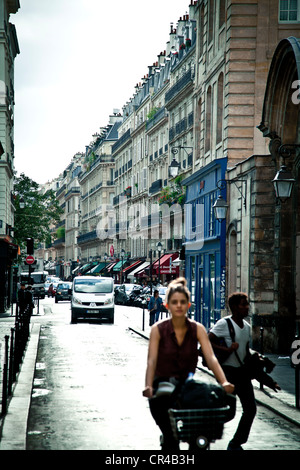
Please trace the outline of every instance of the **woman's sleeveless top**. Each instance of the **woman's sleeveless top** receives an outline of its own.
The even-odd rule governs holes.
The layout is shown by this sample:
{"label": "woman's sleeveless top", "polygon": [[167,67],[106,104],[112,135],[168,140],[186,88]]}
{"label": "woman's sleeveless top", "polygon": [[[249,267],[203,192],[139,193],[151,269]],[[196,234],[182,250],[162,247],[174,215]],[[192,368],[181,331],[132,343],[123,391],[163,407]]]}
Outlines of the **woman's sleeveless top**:
{"label": "woman's sleeveless top", "polygon": [[198,357],[197,324],[187,318],[186,320],[187,326],[187,330],[183,341],[181,345],[179,345],[174,331],[171,318],[157,324],[160,336],[157,365],[155,374],[156,378],[160,377],[167,378],[174,377],[178,379],[185,379],[190,372],[194,373],[197,365]]}

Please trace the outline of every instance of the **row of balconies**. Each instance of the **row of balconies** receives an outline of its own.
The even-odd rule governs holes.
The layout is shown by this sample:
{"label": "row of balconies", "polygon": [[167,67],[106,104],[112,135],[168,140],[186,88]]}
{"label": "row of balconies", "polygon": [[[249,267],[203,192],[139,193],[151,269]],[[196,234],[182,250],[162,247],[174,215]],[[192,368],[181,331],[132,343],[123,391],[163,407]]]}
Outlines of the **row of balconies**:
{"label": "row of balconies", "polygon": [[166,105],[169,102],[179,93],[189,84],[192,82],[192,71],[190,68],[178,81],[175,85],[174,85],[166,92],[165,97],[165,101]]}
{"label": "row of balconies", "polygon": [[82,200],[86,199],[87,197],[91,195],[95,192],[100,188],[103,186],[112,186],[114,185],[114,181],[107,180],[106,182],[101,182],[99,183],[88,191],[88,192],[83,195],[82,196]]}
{"label": "row of balconies", "polygon": [[132,168],[132,159],[130,160],[118,170],[115,171],[115,178],[116,178],[121,175],[125,173],[127,171]]}

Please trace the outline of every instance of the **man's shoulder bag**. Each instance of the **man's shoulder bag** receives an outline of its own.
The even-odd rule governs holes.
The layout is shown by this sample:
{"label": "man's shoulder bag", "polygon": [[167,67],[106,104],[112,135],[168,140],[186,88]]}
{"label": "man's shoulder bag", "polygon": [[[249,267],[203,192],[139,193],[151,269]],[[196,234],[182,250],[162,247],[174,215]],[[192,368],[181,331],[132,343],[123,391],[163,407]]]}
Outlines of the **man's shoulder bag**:
{"label": "man's shoulder bag", "polygon": [[[226,347],[227,348],[228,347],[225,341],[224,337],[216,337],[213,343],[211,340],[211,344],[214,351],[215,356],[217,357],[218,361],[220,364],[224,363],[227,358],[231,355],[232,351],[228,351],[220,349],[216,346]],[[230,319],[228,318],[225,319],[228,325],[230,336],[233,342],[234,342],[235,334],[233,325]],[[201,357],[203,366],[208,368],[204,355],[200,346],[199,350],[199,354]]]}

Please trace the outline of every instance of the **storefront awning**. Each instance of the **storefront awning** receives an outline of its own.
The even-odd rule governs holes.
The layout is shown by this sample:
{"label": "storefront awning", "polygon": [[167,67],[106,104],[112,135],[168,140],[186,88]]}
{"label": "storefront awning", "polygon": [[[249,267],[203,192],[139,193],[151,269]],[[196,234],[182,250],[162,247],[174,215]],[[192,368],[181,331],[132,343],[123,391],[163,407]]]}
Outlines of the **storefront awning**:
{"label": "storefront awning", "polygon": [[88,271],[87,274],[98,274],[105,268],[106,264],[105,262],[102,262],[98,264]]}
{"label": "storefront awning", "polygon": [[170,254],[166,254],[164,255],[159,259],[154,262],[152,266],[152,273],[155,274],[159,274],[159,270],[161,274],[174,274],[179,275],[179,266],[175,266],[173,265],[173,261],[177,260],[179,256],[178,253],[172,253]]}
{"label": "storefront awning", "polygon": [[122,261],[117,262],[113,268],[113,272],[116,272],[121,271],[122,267],[127,261],[128,260],[122,260],[124,261],[120,260]]}
{"label": "storefront awning", "polygon": [[114,263],[109,264],[106,269],[107,273],[108,271],[109,273],[116,264],[116,262],[112,262]]}
{"label": "storefront awning", "polygon": [[135,262],[129,266],[123,269],[123,273],[127,273],[132,272],[130,271],[134,268],[136,268],[144,262],[140,260],[139,260]]}
{"label": "storefront awning", "polygon": [[131,272],[130,273],[129,275],[128,273],[128,278],[132,278],[136,277],[137,273],[138,273],[142,271],[150,265],[150,263],[149,262],[145,262],[143,263]]}

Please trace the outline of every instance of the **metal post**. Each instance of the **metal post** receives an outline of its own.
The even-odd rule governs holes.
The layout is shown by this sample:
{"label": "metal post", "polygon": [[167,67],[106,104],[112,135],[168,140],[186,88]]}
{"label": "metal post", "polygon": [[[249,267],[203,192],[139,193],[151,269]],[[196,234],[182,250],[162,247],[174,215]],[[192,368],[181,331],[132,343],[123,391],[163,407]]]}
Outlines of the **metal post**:
{"label": "metal post", "polygon": [[3,371],[3,375],[2,394],[2,415],[6,415],[5,414],[7,410],[7,384],[8,364],[8,345],[9,337],[7,334],[5,337],[5,354]]}
{"label": "metal post", "polygon": [[152,250],[151,248],[149,252],[150,262],[150,291],[152,297],[152,287],[153,289],[152,282]]}
{"label": "metal post", "polygon": [[[264,328],[262,327],[260,327],[260,351],[262,355],[263,353],[263,340]],[[263,384],[261,381],[260,385],[260,389],[263,390]]]}
{"label": "metal post", "polygon": [[12,386],[14,379],[13,372],[14,374],[14,337],[15,329],[13,328],[11,328],[11,333],[10,352],[9,367],[8,386],[8,396],[11,396],[12,392]]}
{"label": "metal post", "polygon": [[142,331],[146,330],[145,329],[145,306],[143,303],[143,310],[142,325]]}
{"label": "metal post", "polygon": [[263,354],[263,340],[264,328],[262,327],[260,327],[260,353]]}
{"label": "metal post", "polygon": [[300,364],[296,364],[295,367],[295,405],[297,409],[300,409]]}

